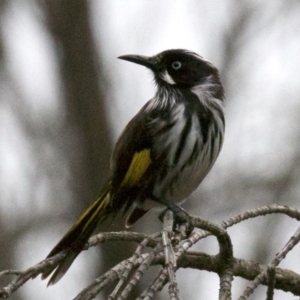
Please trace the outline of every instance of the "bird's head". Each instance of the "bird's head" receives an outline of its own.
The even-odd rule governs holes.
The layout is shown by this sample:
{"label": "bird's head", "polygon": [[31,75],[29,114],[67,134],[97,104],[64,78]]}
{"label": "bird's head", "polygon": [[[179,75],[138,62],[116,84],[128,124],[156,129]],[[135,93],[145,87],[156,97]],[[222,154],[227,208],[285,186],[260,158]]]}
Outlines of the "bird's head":
{"label": "bird's head", "polygon": [[128,55],[121,56],[118,58],[125,60],[145,66],[151,70],[154,74],[156,83],[160,86],[167,86],[177,88],[193,88],[194,86],[201,85],[201,83],[205,83],[208,78],[210,79],[211,83],[221,86],[219,75],[217,68],[197,54],[188,50],[178,49],[173,49],[164,51],[154,56]]}

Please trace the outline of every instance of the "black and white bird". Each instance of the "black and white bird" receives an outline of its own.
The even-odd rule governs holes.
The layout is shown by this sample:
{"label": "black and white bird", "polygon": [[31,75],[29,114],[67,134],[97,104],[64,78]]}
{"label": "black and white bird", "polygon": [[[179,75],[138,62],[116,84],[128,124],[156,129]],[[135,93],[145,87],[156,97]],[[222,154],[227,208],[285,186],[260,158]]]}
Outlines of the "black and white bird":
{"label": "black and white bird", "polygon": [[210,170],[217,159],[223,143],[225,124],[223,110],[224,93],[217,68],[197,54],[187,50],[176,49],[164,51],[154,56],[125,55],[118,58],[145,66],[153,72],[157,90],[155,96],[145,104],[135,117],[130,121],[123,131],[116,144],[111,160],[111,174],[100,195],[82,215],[47,256],[51,257],[64,250],[66,254],[65,258],[58,266],[54,266],[43,273],[42,278],[46,278],[55,270],[48,284],[54,284],[64,275],[100,222],[108,218],[113,219],[115,223],[117,214],[126,215],[126,227],[130,226],[143,216],[149,209],[159,206],[167,207],[171,209],[184,200],[195,190]]}

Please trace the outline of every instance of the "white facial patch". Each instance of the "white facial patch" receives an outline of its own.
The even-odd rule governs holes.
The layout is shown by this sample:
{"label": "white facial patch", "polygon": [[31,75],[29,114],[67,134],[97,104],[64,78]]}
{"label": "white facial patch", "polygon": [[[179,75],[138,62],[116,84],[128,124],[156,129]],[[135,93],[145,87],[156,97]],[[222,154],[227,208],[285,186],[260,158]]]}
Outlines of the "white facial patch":
{"label": "white facial patch", "polygon": [[169,84],[173,85],[176,84],[176,83],[167,71],[164,71],[164,72],[160,74],[161,79],[168,83]]}

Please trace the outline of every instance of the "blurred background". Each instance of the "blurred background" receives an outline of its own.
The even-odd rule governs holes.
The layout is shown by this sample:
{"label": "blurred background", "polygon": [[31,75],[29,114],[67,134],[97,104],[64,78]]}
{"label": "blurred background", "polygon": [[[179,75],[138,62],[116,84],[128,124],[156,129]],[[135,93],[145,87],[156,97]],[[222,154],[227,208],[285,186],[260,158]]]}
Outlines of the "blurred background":
{"label": "blurred background", "polygon": [[[110,155],[116,140],[125,125],[154,94],[155,88],[149,71],[139,66],[118,60],[117,56],[128,54],[153,55],[166,49],[183,48],[195,51],[215,64],[220,70],[226,93],[226,134],[224,146],[215,166],[199,188],[183,206],[190,212],[215,223],[248,209],[275,203],[294,206],[299,209],[300,165],[300,2],[296,0],[250,1],[224,0],[154,0],[150,1],[132,0],[123,1],[119,0],[26,0],[0,0],[0,257],[0,269],[24,269],[43,259],[81,213],[94,199],[108,175]],[[56,285],[50,288],[38,278],[29,282],[11,297],[11,299],[71,299],[94,278],[125,257],[132,249],[113,243],[106,243],[81,254],[64,278]],[[268,263],[284,245],[297,228],[298,223],[283,216],[274,215],[245,222],[229,230],[234,246],[235,257]],[[181,270],[177,273],[182,299],[218,299],[218,276],[204,271]],[[133,230],[155,232],[161,228],[157,218],[158,212],[150,212]],[[280,266],[300,273],[300,249],[298,245]],[[215,254],[218,250],[215,240],[210,238],[196,245],[195,250]],[[245,288],[247,281],[240,279],[234,279],[234,299]],[[260,287],[250,299],[264,299],[265,287]],[[295,299],[291,294],[276,292],[275,299]],[[106,230],[122,230],[121,225]],[[163,293],[158,299],[166,299]]]}

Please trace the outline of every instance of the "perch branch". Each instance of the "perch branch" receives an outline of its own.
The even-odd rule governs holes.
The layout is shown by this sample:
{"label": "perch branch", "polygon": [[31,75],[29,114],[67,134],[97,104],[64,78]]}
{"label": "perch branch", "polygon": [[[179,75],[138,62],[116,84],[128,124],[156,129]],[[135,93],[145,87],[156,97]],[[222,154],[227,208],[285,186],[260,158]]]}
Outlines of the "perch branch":
{"label": "perch branch", "polygon": [[[119,299],[122,294],[124,299],[139,280],[150,265],[159,264],[165,266],[159,273],[153,281],[144,291],[138,299],[152,299],[157,291],[161,290],[171,277],[170,282],[175,282],[175,270],[187,267],[216,272],[220,277],[220,292],[219,299],[230,299],[230,292],[232,276],[239,276],[250,280],[254,280],[254,284],[261,284],[268,285],[271,294],[274,288],[288,291],[296,295],[300,296],[300,276],[292,271],[280,269],[278,265],[300,240],[300,227],[269,265],[260,265],[254,262],[233,258],[231,241],[225,229],[248,219],[275,213],[281,213],[300,221],[300,212],[293,208],[276,205],[271,205],[247,211],[224,221],[219,225],[204,221],[197,217],[192,217],[194,225],[203,230],[194,231],[189,237],[173,249],[170,245],[170,229],[171,223],[165,227],[164,240],[163,244],[159,233],[151,236],[142,233],[130,232],[121,232],[101,233],[93,236],[85,246],[85,250],[98,244],[111,240],[130,241],[140,243],[132,257],[120,263],[105,274],[97,279],[78,295],[75,299],[91,299],[97,295],[102,288],[113,282],[117,281],[116,287],[109,299]],[[0,289],[0,297],[7,298],[30,279],[35,277],[49,268],[56,265],[63,259],[65,254],[62,252],[55,256],[44,260],[33,266],[23,271],[13,270],[0,271],[0,276],[15,276],[12,281]],[[187,252],[189,248],[195,244],[201,239],[212,234],[217,237],[220,250],[218,256],[211,256],[200,253]],[[176,285],[170,285],[170,295],[176,299]],[[147,253],[143,253],[145,246],[153,248]],[[271,274],[272,267],[276,273],[273,281]],[[128,276],[133,272],[130,279]],[[269,276],[266,275],[269,269]]]}

